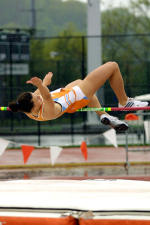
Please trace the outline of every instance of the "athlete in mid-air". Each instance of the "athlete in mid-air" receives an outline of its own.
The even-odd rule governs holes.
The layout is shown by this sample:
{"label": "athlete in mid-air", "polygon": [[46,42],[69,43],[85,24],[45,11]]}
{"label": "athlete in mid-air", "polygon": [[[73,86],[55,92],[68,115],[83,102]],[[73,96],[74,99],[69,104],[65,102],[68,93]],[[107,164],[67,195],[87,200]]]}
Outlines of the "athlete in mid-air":
{"label": "athlete in mid-air", "polygon": [[[9,108],[14,112],[24,112],[29,118],[40,121],[46,121],[55,119],[60,117],[65,113],[73,113],[77,111],[77,110],[86,106],[92,107],[101,108],[100,102],[95,94],[98,89],[102,87],[107,80],[109,80],[110,85],[116,96],[118,100],[118,107],[146,107],[148,104],[148,102],[141,102],[127,96],[124,88],[124,84],[123,80],[118,64],[115,62],[108,62],[101,66],[100,66],[91,72],[82,80],[76,80],[70,83],[63,88],[58,89],[50,92],[47,86],[51,84],[51,80],[53,75],[50,71],[44,78],[43,81],[37,77],[33,77],[25,83],[34,85],[38,89],[34,92],[27,92],[21,93],[15,102],[9,102]],[[100,111],[95,112],[100,116],[100,120],[102,124],[109,125],[118,131],[124,131],[128,129],[128,125],[124,122],[115,117],[109,115],[108,113]]]}

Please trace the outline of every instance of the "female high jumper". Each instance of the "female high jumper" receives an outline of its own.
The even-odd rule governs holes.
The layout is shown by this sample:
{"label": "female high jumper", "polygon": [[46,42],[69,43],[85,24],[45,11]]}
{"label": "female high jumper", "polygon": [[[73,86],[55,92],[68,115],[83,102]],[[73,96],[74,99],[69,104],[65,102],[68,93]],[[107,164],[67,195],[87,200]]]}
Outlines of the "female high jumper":
{"label": "female high jumper", "polygon": [[[91,72],[82,80],[76,80],[70,83],[63,88],[58,89],[54,91],[50,92],[47,86],[51,84],[51,79],[53,75],[50,71],[43,80],[37,77],[33,77],[25,83],[34,85],[38,89],[34,92],[27,92],[21,93],[15,102],[10,102],[9,107],[12,112],[24,112],[29,118],[40,121],[46,121],[55,119],[60,117],[65,113],[73,113],[77,110],[86,106],[92,107],[101,108],[100,102],[99,101],[95,94],[98,89],[103,86],[106,81],[109,80],[110,85],[116,96],[118,100],[118,107],[146,107],[148,104],[148,102],[137,101],[127,96],[124,88],[124,84],[123,80],[118,64],[115,62],[108,62],[101,66],[100,66]],[[102,124],[109,125],[117,131],[124,131],[128,129],[128,125],[124,122],[115,117],[111,116],[107,113],[103,111],[98,111],[96,112],[99,116]]]}

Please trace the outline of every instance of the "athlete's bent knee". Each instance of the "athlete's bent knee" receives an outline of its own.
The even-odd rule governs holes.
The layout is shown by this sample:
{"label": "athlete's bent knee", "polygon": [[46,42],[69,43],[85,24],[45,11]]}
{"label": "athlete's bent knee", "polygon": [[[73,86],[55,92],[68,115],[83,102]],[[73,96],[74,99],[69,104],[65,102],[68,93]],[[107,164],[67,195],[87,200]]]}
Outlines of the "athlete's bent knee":
{"label": "athlete's bent knee", "polygon": [[118,63],[114,61],[111,61],[107,63],[110,64],[115,72],[117,70],[119,69]]}

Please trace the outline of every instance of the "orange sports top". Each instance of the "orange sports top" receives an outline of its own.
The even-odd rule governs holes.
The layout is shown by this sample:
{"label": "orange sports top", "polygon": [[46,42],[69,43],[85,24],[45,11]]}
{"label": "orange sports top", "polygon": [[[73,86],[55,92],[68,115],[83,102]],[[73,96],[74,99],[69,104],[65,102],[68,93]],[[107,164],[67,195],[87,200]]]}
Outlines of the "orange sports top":
{"label": "orange sports top", "polygon": [[[57,103],[61,105],[62,111],[64,113],[73,113],[79,109],[84,107],[88,105],[89,101],[89,100],[84,94],[80,88],[81,87],[75,86],[74,87],[70,89],[64,88],[60,88],[54,91],[50,92],[53,100]],[[39,112],[39,115],[36,117],[30,115],[30,118],[41,121],[44,121],[44,119],[42,115],[43,109],[43,103]]]}

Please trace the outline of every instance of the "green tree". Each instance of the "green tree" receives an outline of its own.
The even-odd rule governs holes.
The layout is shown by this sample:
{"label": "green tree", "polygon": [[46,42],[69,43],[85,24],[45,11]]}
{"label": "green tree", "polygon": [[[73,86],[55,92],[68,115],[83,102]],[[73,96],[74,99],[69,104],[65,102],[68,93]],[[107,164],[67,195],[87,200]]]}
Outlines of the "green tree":
{"label": "green tree", "polygon": [[140,16],[135,14],[130,10],[126,8],[116,8],[104,12],[102,17],[103,21],[103,35],[109,34],[109,37],[103,37],[103,57],[104,61],[113,60],[117,61],[121,68],[126,85],[128,85],[128,89],[129,95],[133,96],[139,94],[142,90],[142,92],[146,92],[147,90],[140,87],[143,85],[143,87],[147,85],[147,60],[146,55],[148,54],[147,50],[149,45],[149,37],[135,36],[137,34],[145,32],[140,22],[140,21],[144,19]]}
{"label": "green tree", "polygon": [[[70,23],[76,24],[77,29],[83,32],[86,30],[86,4],[78,1],[68,1],[64,2],[61,0],[35,0],[36,18],[36,25],[38,35],[43,36],[52,36],[57,35],[63,30],[67,28]],[[14,24],[14,28],[18,27],[21,28],[31,28],[31,0],[22,1],[18,0],[0,0],[0,26],[5,27],[10,23]]]}
{"label": "green tree", "polygon": [[73,26],[75,25],[70,24],[65,30],[61,32],[59,36],[55,38],[45,39],[45,41],[41,40],[33,40],[31,49],[32,55],[32,61],[34,62],[33,69],[34,67],[34,72],[36,71],[39,73],[44,74],[48,72],[48,71],[52,71],[54,74],[53,80],[53,84],[55,87],[64,86],[68,83],[76,79],[82,78],[81,77],[82,55],[82,34]]}

